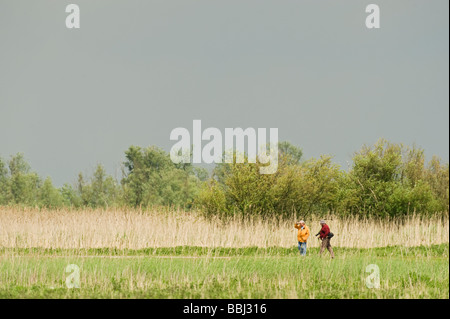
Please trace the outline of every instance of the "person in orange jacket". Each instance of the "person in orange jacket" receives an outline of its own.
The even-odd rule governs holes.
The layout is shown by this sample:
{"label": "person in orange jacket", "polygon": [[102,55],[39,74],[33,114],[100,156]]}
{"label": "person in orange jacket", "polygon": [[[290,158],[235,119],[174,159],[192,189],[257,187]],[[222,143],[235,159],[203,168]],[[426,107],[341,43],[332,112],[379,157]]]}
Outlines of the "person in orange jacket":
{"label": "person in orange jacket", "polygon": [[305,256],[306,254],[307,244],[307,240],[310,235],[310,231],[303,220],[300,221],[294,224],[294,227],[298,229],[297,240],[298,238],[298,247],[301,256]]}

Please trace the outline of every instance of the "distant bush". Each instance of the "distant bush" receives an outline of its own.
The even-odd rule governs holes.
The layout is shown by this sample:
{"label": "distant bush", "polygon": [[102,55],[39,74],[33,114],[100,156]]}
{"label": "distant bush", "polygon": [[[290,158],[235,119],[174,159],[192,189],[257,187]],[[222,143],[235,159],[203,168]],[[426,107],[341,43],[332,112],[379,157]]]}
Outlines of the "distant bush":
{"label": "distant bush", "polygon": [[[204,186],[196,202],[206,214],[231,214],[237,212],[260,215],[273,214],[290,216],[299,213],[302,217],[313,212],[318,213],[348,214],[364,216],[402,216],[412,213],[431,213],[448,211],[449,199],[449,165],[440,165],[440,160],[434,157],[426,167],[423,149],[406,147],[401,144],[394,144],[381,139],[373,147],[365,146],[353,156],[353,164],[348,172],[341,170],[339,166],[332,163],[330,156],[322,156],[318,159],[302,161],[298,158],[294,162],[288,154],[281,152],[278,171],[272,175],[258,175],[259,164],[218,164],[210,182]],[[292,150],[293,146],[287,146],[284,141],[284,149]],[[297,150],[294,154],[302,154]]]}
{"label": "distant bush", "polygon": [[199,191],[202,181],[208,175],[200,169],[194,167],[190,164],[174,164],[171,160],[169,154],[158,148],[152,147],[144,149],[136,146],[132,146],[125,152],[126,156],[125,167],[126,171],[121,182],[123,193],[123,204],[131,206],[168,205],[191,207],[194,199]]}
{"label": "distant bush", "polygon": [[448,182],[449,170],[448,165],[442,167],[438,158],[433,158],[429,168],[425,167],[424,150],[406,147],[401,144],[390,143],[385,140],[380,140],[372,147],[365,146],[353,156],[353,165],[348,174],[346,183],[342,188],[347,189],[347,197],[343,204],[342,209],[356,213],[383,216],[398,216],[405,215],[411,212],[423,213],[430,212],[448,211]]}
{"label": "distant bush", "polygon": [[231,216],[236,214],[249,215],[306,216],[310,214],[328,214],[387,217],[405,216],[412,213],[421,214],[449,211],[449,165],[441,163],[440,159],[433,156],[429,163],[425,163],[424,151],[416,147],[408,147],[381,139],[374,146],[364,146],[354,154],[351,166],[347,172],[331,161],[331,156],[303,160],[301,149],[287,142],[279,142],[279,159],[277,172],[273,174],[260,174],[261,163],[225,163],[217,164],[211,175],[205,170],[189,164],[174,164],[166,152],[156,147],[141,148],[133,145],[126,151],[122,179],[118,181],[107,174],[102,165],[97,166],[91,177],[85,177],[81,172],[75,185],[65,184],[60,188],[54,187],[49,177],[43,180],[31,169],[21,153],[5,161],[0,158],[0,205],[18,205],[53,208],[68,207],[104,207],[116,207],[181,206],[187,209],[195,207],[210,216]]}

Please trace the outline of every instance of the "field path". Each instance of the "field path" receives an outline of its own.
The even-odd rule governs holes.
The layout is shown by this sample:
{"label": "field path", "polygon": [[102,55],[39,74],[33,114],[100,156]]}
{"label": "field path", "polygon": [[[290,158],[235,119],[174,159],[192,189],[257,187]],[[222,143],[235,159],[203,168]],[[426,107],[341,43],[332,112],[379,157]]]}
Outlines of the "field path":
{"label": "field path", "polygon": [[[37,256],[27,255],[14,255],[11,257],[16,257],[33,258],[37,257],[44,258],[108,258],[112,259],[135,258],[153,258],[170,259],[174,258],[183,259],[199,259],[203,258],[220,259],[227,259],[238,258],[242,256],[235,256],[231,257],[225,256],[141,256],[112,256],[104,255],[92,256],[88,255],[80,256],[72,255],[74,256],[65,256],[61,255],[57,256],[49,256],[41,255]],[[268,257],[262,256],[252,256],[255,258],[266,258]],[[293,257],[291,256],[282,256],[285,257]],[[6,256],[0,256],[3,257],[8,257]]]}

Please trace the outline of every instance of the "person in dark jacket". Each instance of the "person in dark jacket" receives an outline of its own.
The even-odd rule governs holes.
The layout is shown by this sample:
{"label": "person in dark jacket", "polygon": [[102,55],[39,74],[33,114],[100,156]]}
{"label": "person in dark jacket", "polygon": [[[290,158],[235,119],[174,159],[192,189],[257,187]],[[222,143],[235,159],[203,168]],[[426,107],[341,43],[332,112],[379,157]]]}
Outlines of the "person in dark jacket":
{"label": "person in dark jacket", "polygon": [[328,237],[329,233],[330,233],[330,229],[329,227],[324,220],[320,221],[321,228],[320,232],[315,236],[320,235],[319,238],[322,242],[321,244],[320,255],[321,257],[325,248],[327,248],[330,253],[332,259],[333,257],[334,259],[334,253],[330,243],[331,238]]}

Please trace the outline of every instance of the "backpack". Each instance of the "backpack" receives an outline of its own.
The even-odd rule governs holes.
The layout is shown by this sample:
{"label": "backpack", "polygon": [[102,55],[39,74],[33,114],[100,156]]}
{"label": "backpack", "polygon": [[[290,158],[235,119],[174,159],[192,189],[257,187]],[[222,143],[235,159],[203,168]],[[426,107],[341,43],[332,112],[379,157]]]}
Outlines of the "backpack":
{"label": "backpack", "polygon": [[335,235],[331,232],[329,232],[329,235],[328,233],[327,238],[331,238]]}

